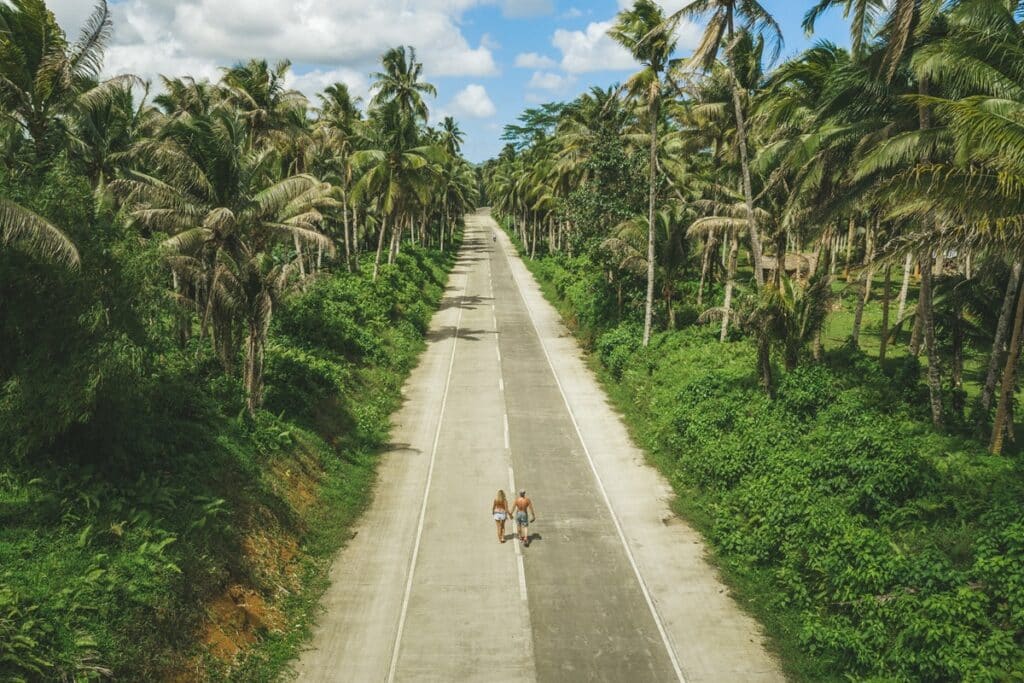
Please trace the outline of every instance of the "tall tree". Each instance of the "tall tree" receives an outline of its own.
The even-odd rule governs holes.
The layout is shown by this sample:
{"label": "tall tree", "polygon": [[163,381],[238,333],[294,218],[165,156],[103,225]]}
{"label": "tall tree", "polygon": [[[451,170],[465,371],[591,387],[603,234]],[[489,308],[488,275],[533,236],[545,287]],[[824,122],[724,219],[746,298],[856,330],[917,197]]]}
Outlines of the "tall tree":
{"label": "tall tree", "polygon": [[[757,0],[694,0],[669,17],[668,25],[673,27],[684,18],[707,24],[701,40],[690,59],[692,63],[706,72],[711,69],[721,49],[725,47],[726,61],[732,80],[732,97],[736,120],[736,141],[740,154],[743,191],[747,208],[750,234],[752,263],[756,282],[759,287],[763,284],[762,249],[754,208],[754,199],[750,176],[749,139],[741,92],[745,80],[740,72],[741,64],[739,48],[744,41],[737,41],[737,35],[748,34],[762,39],[769,47],[773,62],[782,47],[782,31],[774,18]],[[738,33],[737,23],[743,30]]]}
{"label": "tall tree", "polygon": [[658,135],[664,86],[664,74],[673,64],[672,57],[677,41],[674,34],[674,26],[666,23],[664,14],[660,8],[650,0],[637,0],[631,9],[620,12],[614,25],[608,32],[612,38],[631,52],[633,56],[644,68],[629,78],[625,86],[630,93],[644,103],[648,119],[649,151],[649,186],[647,259],[647,286],[644,321],[643,345],[648,346],[651,335],[656,263],[655,242],[658,181]]}

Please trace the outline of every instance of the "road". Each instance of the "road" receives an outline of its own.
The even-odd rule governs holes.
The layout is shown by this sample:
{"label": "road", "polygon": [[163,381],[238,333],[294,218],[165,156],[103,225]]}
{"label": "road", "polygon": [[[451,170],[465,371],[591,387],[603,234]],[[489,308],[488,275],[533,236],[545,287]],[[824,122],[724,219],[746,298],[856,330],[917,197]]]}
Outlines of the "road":
{"label": "road", "polygon": [[[393,417],[392,444],[381,463],[374,501],[332,567],[331,581],[312,643],[295,666],[299,681],[485,681],[782,681],[781,671],[763,647],[758,624],[737,608],[705,559],[701,537],[670,512],[671,489],[637,449],[583,361],[577,346],[487,211],[467,216],[467,237],[428,335],[428,348],[404,387],[404,405]],[[498,542],[488,510],[499,487],[509,493],[524,487],[537,507],[530,547]]]}

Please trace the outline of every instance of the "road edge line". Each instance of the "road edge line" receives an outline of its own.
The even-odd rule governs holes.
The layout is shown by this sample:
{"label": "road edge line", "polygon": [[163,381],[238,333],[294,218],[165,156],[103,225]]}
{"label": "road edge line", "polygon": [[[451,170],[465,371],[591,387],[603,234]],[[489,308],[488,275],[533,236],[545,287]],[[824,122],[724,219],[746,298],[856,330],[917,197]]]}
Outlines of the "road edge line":
{"label": "road edge line", "polygon": [[[435,462],[453,373],[458,337],[464,310],[461,304],[452,341],[451,355],[431,453],[424,493],[417,528],[413,551],[410,561],[408,575],[394,643],[392,656],[388,671],[387,682],[394,683],[401,644],[407,614],[422,535]],[[468,291],[469,273],[466,272],[462,295],[464,301]]]}

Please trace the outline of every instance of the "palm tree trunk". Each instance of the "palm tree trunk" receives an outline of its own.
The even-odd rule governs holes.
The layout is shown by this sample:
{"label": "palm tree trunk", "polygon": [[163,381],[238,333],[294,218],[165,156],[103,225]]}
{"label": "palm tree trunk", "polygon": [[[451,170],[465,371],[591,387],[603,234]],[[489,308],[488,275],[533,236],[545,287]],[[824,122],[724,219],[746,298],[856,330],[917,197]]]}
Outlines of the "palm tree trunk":
{"label": "palm tree trunk", "polygon": [[987,422],[994,395],[999,365],[1004,362],[1006,339],[1016,291],[1020,284],[1022,263],[1018,261],[1013,265],[1008,280],[993,341],[984,385],[979,400],[979,409],[977,419],[979,430]]}
{"label": "palm tree trunk", "polygon": [[699,310],[703,305],[703,295],[711,259],[711,254],[715,247],[715,234],[712,230],[708,236],[703,252],[701,268],[701,272],[696,304]]}
{"label": "palm tree trunk", "polygon": [[899,296],[896,320],[897,327],[902,324],[905,312],[911,272],[913,261],[912,255],[908,253],[905,258],[905,260]]}
{"label": "palm tree trunk", "polygon": [[932,261],[930,254],[923,258],[921,292],[919,306],[919,316],[923,329],[925,347],[928,363],[927,381],[929,390],[929,399],[933,426],[940,431],[943,427],[942,414],[942,402],[940,364],[935,337],[935,327],[932,307],[933,297]]}
{"label": "palm tree trunk", "polygon": [[873,227],[869,221],[866,225],[866,250],[864,262],[864,266],[867,270],[865,278],[866,287],[864,294],[865,304],[870,300],[875,270],[874,264],[877,235],[880,230],[880,219],[876,219]]}
{"label": "palm tree trunk", "polygon": [[884,272],[884,277],[881,328],[880,332],[879,361],[884,363],[887,349],[889,329],[889,318],[891,298],[891,287],[892,281],[891,272],[892,268],[891,264],[886,264]]}
{"label": "palm tree trunk", "polygon": [[262,331],[258,321],[250,320],[248,324],[248,333],[246,347],[245,380],[246,400],[246,406],[250,415],[254,414],[256,410],[262,403],[263,377],[264,343]]}
{"label": "palm tree trunk", "polygon": [[952,394],[951,399],[953,412],[959,419],[963,419],[964,403],[964,397],[962,377],[963,373],[964,330],[963,321],[963,308],[960,298],[954,298],[954,307],[951,333],[950,331],[952,350],[951,377]]}
{"label": "palm tree trunk", "polygon": [[839,239],[836,235],[832,240],[830,251],[829,267],[830,275],[834,277],[837,263],[837,255],[839,243]]}
{"label": "palm tree trunk", "polygon": [[293,235],[294,246],[296,250],[300,274],[300,280],[304,281],[306,278],[306,271],[302,248],[297,235]]}
{"label": "palm tree trunk", "polygon": [[724,342],[727,338],[732,301],[737,259],[738,245],[738,236],[734,231],[730,238],[730,243],[729,254],[727,260],[726,284],[720,335],[720,342]]}
{"label": "palm tree trunk", "polygon": [[754,271],[756,284],[759,290],[764,285],[764,276],[762,262],[762,250],[759,232],[755,216],[751,177],[748,155],[746,125],[739,93],[740,84],[733,73],[732,96],[735,111],[737,127],[736,135],[740,153],[743,189],[750,231],[751,249],[751,260]]}
{"label": "palm tree trunk", "polygon": [[776,290],[781,291],[782,287],[782,281],[785,268],[785,263],[787,236],[784,231],[780,231],[776,238],[775,250],[776,252],[776,266],[773,277],[773,284]]}
{"label": "palm tree trunk", "polygon": [[447,202],[445,202],[444,209],[444,224],[440,231],[440,249],[443,253],[445,249],[445,232],[449,229],[450,219],[450,208]]}
{"label": "palm tree trunk", "polygon": [[859,291],[859,297],[856,305],[854,322],[851,334],[851,341],[854,347],[859,348],[859,339],[865,307],[869,299],[874,274],[870,264],[874,261],[874,244],[871,233],[870,223],[867,223],[865,240],[866,244],[865,261],[863,271],[858,279],[861,284]]}
{"label": "palm tree trunk", "polygon": [[387,213],[382,213],[377,245],[372,276],[374,282],[377,278],[382,257],[383,246],[387,225]]}
{"label": "palm tree trunk", "polygon": [[351,227],[351,235],[353,255],[352,267],[353,272],[360,273],[360,256],[362,247],[359,235],[359,220],[358,207],[353,205],[353,215]]}
{"label": "palm tree trunk", "polygon": [[854,215],[851,215],[849,219],[848,230],[845,247],[846,249],[846,260],[844,270],[844,277],[847,282],[851,282],[852,278],[851,270],[852,260],[852,252],[855,239],[855,232],[856,228]]}
{"label": "palm tree trunk", "polygon": [[343,189],[342,194],[343,224],[343,238],[346,267],[349,272],[353,271],[349,229],[349,222],[347,194]]}
{"label": "palm tree trunk", "polygon": [[536,217],[533,222],[532,229],[532,236],[530,252],[530,258],[534,260],[536,253],[536,249],[537,241],[538,237],[537,232],[538,227]]}
{"label": "palm tree trunk", "polygon": [[655,273],[655,228],[657,161],[657,135],[660,110],[660,93],[654,95],[650,103],[649,112],[650,118],[649,183],[648,230],[647,261],[647,279],[644,321],[644,329],[642,343],[644,347],[648,346],[651,335]]}
{"label": "palm tree trunk", "polygon": [[1022,326],[1024,328],[1024,287],[1019,287],[1012,334],[1002,373],[999,400],[997,406],[990,445],[990,453],[997,455],[1001,454],[1006,434],[1013,429],[1010,413],[1016,381],[1016,372],[1021,345]]}

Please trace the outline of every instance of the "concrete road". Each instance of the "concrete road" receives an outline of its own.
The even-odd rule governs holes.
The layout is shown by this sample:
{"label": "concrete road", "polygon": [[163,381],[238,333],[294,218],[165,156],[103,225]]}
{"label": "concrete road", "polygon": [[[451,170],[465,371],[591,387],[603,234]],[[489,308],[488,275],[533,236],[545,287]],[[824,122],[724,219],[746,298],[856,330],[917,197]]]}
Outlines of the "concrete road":
{"label": "concrete road", "polygon": [[[312,642],[295,667],[300,681],[777,681],[784,680],[775,662],[765,653],[757,624],[737,608],[704,559],[701,538],[669,511],[670,488],[630,441],[624,427],[583,362],[578,348],[489,214],[482,211],[467,218],[467,238],[428,336],[429,347],[405,386],[405,403],[394,417],[393,444],[382,462],[374,501],[332,569],[332,583]],[[499,543],[488,512],[495,490],[526,488],[538,512],[529,549],[514,542]]]}

